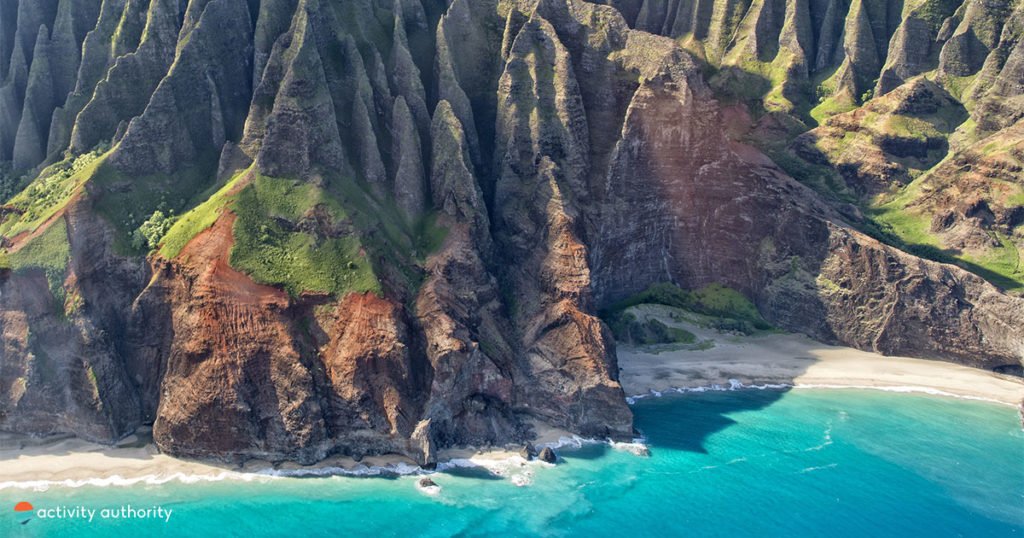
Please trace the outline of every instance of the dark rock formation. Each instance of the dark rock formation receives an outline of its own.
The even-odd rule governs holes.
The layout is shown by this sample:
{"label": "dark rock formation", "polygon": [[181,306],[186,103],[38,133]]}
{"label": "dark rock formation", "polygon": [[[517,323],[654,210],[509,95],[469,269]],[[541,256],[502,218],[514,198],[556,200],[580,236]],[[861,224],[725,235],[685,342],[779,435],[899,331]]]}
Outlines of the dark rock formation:
{"label": "dark rock formation", "polygon": [[557,462],[557,456],[553,449],[549,447],[545,447],[540,450],[537,456],[539,460],[544,462],[553,464]]}

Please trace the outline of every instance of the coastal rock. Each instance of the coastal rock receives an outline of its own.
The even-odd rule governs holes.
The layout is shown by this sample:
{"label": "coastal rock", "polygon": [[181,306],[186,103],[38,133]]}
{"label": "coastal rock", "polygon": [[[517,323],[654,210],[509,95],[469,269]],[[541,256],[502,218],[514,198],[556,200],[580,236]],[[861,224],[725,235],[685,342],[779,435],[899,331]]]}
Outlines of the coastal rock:
{"label": "coastal rock", "polygon": [[553,464],[557,462],[558,457],[554,450],[549,447],[543,447],[537,455],[537,459],[546,463]]}

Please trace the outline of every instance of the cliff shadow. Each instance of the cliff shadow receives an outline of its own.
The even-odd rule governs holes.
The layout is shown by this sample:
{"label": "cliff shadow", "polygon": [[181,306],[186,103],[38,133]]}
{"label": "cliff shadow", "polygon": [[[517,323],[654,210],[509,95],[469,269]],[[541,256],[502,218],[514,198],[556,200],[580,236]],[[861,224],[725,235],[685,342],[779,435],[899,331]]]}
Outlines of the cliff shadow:
{"label": "cliff shadow", "polygon": [[781,399],[791,388],[779,389],[723,391],[666,395],[661,398],[646,399],[634,406],[635,426],[644,436],[652,454],[661,449],[669,449],[709,455],[708,440],[714,435],[734,427],[757,427],[743,424],[732,417],[739,413],[763,410]]}
{"label": "cliff shadow", "polygon": [[[738,425],[735,414],[765,409],[784,397],[799,377],[818,361],[814,354],[817,343],[801,336],[783,333],[776,329],[755,329],[739,320],[697,313],[661,304],[640,304],[623,311],[634,325],[646,326],[655,323],[671,334],[683,334],[690,343],[672,345],[641,345],[621,343],[617,346],[620,380],[632,405],[636,430],[645,437],[652,451],[663,448],[708,454],[707,441],[711,436]],[[725,288],[714,287],[716,299],[726,294]],[[637,338],[636,331],[630,331],[630,337]]]}

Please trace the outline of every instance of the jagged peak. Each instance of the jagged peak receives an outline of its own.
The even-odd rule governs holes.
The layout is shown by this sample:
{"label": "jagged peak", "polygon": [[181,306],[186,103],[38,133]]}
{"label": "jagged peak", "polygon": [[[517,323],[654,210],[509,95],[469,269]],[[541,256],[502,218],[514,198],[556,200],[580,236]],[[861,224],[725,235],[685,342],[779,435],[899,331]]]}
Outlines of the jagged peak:
{"label": "jagged peak", "polygon": [[403,96],[397,96],[394,100],[391,131],[392,137],[392,158],[395,162],[393,179],[394,197],[399,207],[410,222],[416,222],[422,215],[426,207],[426,182],[421,141],[411,112]]}
{"label": "jagged peak", "polygon": [[5,84],[12,84],[16,86],[22,86],[21,91],[23,91],[23,86],[28,77],[28,60],[20,41],[16,35],[13,44],[11,56],[5,80]]}
{"label": "jagged peak", "polygon": [[[36,34],[35,44],[33,48],[34,51],[38,52],[40,47],[48,47],[50,40],[50,32],[47,25],[40,25]],[[34,52],[33,57],[33,64],[35,63],[36,55]],[[46,53],[48,56],[48,49]],[[31,77],[31,70],[30,72],[30,79]]]}
{"label": "jagged peak", "polygon": [[393,38],[394,42],[393,46],[399,46],[408,50],[409,45],[404,11],[404,3],[400,0],[393,0],[392,6],[393,14]]}
{"label": "jagged peak", "polygon": [[[182,168],[212,161],[228,139],[237,140],[247,105],[223,97],[234,93],[248,101],[251,59],[247,50],[235,47],[235,42],[251,40],[252,29],[246,0],[208,0],[198,14],[187,39],[180,45],[175,61],[157,87],[142,114],[131,120],[110,161],[122,171],[137,174],[160,172],[170,175]],[[164,140],[163,151],[154,151],[153,139]],[[181,110],[184,102],[191,103],[187,109]]]}
{"label": "jagged peak", "polygon": [[365,101],[357,98],[353,100],[352,123],[363,177],[379,196],[386,192],[386,172],[373,124]]}
{"label": "jagged peak", "polygon": [[75,37],[74,24],[72,14],[72,0],[61,0],[51,37],[50,44],[53,55],[53,60],[56,65],[54,71],[54,85],[55,97],[62,102],[75,87],[79,67],[81,48]]}
{"label": "jagged peak", "polygon": [[374,87],[355,39],[351,35],[347,35],[342,39],[342,44],[345,57],[354,87],[354,92],[355,98],[362,100],[368,110],[374,110]]}
{"label": "jagged peak", "polygon": [[501,56],[503,61],[507,61],[508,57],[511,52],[512,45],[522,26],[529,18],[528,16],[521,11],[515,8],[510,9],[506,17],[503,35],[503,39],[501,49]]}
{"label": "jagged peak", "polygon": [[57,0],[37,0],[30,2],[19,2],[17,13],[17,28],[22,31],[16,34],[15,39],[19,39],[27,58],[31,59],[34,55],[34,46],[39,42],[37,38],[37,29],[42,26],[52,27],[57,7]]}
{"label": "jagged peak", "polygon": [[[453,64],[452,53],[446,29],[447,16],[438,23],[436,41],[436,76],[438,88],[438,99],[446,102],[446,106],[454,110],[465,130],[472,162],[479,163],[480,159],[479,141],[472,106],[468,97],[461,86]],[[434,114],[437,114],[436,108]]]}
{"label": "jagged peak", "polygon": [[431,193],[434,207],[457,220],[471,224],[478,240],[489,237],[489,220],[481,189],[475,175],[463,122],[459,119],[450,103],[443,100],[436,106],[432,122],[431,133],[433,162],[430,177]]}
{"label": "jagged peak", "polygon": [[[515,38],[499,84],[498,127],[495,170],[504,170],[501,176],[533,176],[541,156],[553,157],[558,160],[558,167],[573,191],[579,193],[583,191],[582,183],[588,172],[589,139],[586,115],[569,51],[561,42],[555,29],[538,11],[534,11]],[[498,181],[495,204],[502,206],[519,188],[515,181]],[[558,122],[538,120],[542,117],[558,117]]]}
{"label": "jagged peak", "polygon": [[280,36],[287,31],[297,6],[297,0],[262,0],[259,5],[256,24],[254,30],[254,87],[258,85],[263,76],[263,72],[275,43]]}
{"label": "jagged peak", "polygon": [[15,171],[25,171],[41,163],[45,157],[47,136],[50,115],[56,104],[54,91],[49,32],[48,28],[44,25],[39,27],[27,83],[23,110],[16,134],[12,155],[12,166]]}
{"label": "jagged peak", "polygon": [[[257,94],[274,95],[272,108],[269,112],[258,110],[251,112],[246,126],[245,147],[251,148],[258,146],[257,166],[263,173],[278,177],[305,177],[319,174],[318,169],[333,170],[344,169],[345,163],[335,108],[330,93],[312,22],[312,16],[318,4],[312,0],[300,0],[288,32],[278,38]],[[255,99],[252,106],[259,106]]]}
{"label": "jagged peak", "polygon": [[389,113],[387,106],[393,99],[387,76],[387,70],[379,51],[375,47],[372,52],[372,69],[368,71],[369,80],[373,95],[375,98],[375,112],[380,116]]}
{"label": "jagged peak", "polygon": [[74,40],[74,33],[72,13],[73,6],[72,5],[73,0],[60,0],[58,6],[57,12],[54,23],[54,36],[69,37]]}
{"label": "jagged peak", "polygon": [[120,11],[117,24],[113,34],[111,55],[117,57],[134,52],[139,44],[146,24],[149,2],[145,0],[122,0],[123,7]]}
{"label": "jagged peak", "polygon": [[400,0],[394,0],[395,7],[393,33],[393,39],[389,63],[391,77],[392,95],[403,95],[416,121],[417,128],[422,138],[426,138],[429,130],[429,114],[426,104],[426,94],[421,77],[421,73],[414,61],[408,46],[408,40],[403,13],[404,9]]}

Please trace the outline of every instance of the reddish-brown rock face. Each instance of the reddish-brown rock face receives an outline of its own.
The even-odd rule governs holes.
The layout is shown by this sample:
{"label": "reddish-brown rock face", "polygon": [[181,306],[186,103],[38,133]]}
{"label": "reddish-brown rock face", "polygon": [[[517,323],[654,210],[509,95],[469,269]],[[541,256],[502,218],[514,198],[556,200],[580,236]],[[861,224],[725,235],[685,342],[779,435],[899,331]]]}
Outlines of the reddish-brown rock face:
{"label": "reddish-brown rock face", "polygon": [[[982,367],[1020,365],[1024,355],[1024,302],[958,268],[925,261],[866,237],[814,191],[791,178],[756,149],[727,140],[724,117],[696,62],[671,39],[631,29],[616,8],[578,0],[401,2],[386,10],[371,2],[297,1],[194,0],[180,19],[168,2],[152,2],[151,31],[127,32],[112,52],[109,45],[123,10],[106,1],[83,45],[81,89],[55,111],[50,146],[84,151],[100,140],[114,140],[102,172],[122,175],[120,183],[93,177],[63,210],[32,234],[4,238],[10,255],[62,225],[69,261],[63,273],[20,267],[0,274],[0,429],[42,434],[66,431],[108,442],[150,422],[157,445],[170,454],[237,461],[252,458],[312,462],[329,455],[403,454],[429,465],[444,447],[497,445],[528,440],[537,421],[589,436],[623,438],[633,434],[609,331],[596,315],[599,309],[661,281],[691,289],[718,282],[743,292],[773,324],[824,340],[890,353],[944,358]],[[244,222],[241,192],[274,175],[281,191],[264,191],[266,235],[302,236],[309,259],[343,240],[360,245],[350,262],[315,269],[347,279],[366,261],[374,286],[306,289],[260,283],[232,262]],[[109,219],[111,200],[132,200],[134,214],[154,215],[160,195],[192,180],[180,210],[211,200],[190,198],[219,191],[216,211],[206,205],[181,218],[210,218],[175,251],[155,250],[146,258],[121,253],[125,223]],[[10,134],[28,79],[24,72],[0,86],[0,160],[13,157]],[[33,56],[6,35],[14,24],[0,17],[0,49],[14,74]],[[646,2],[621,2],[632,23],[666,28]],[[860,40],[859,60],[845,68],[857,87],[869,42]],[[41,149],[22,141],[19,166]],[[722,28],[708,54],[725,52]],[[246,168],[231,191],[221,182]],[[906,150],[898,144],[877,150],[878,155]]]}

